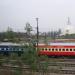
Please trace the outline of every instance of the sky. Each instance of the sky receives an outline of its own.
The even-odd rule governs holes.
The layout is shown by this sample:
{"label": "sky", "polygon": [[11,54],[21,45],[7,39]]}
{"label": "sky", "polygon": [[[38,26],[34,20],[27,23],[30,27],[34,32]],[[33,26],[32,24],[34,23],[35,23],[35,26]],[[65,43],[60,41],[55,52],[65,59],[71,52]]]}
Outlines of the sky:
{"label": "sky", "polygon": [[38,22],[39,24],[39,31],[41,32],[45,32],[52,31],[60,29],[59,28],[63,30],[66,27],[67,23],[67,18],[70,17],[71,24],[74,28],[75,26],[75,0],[0,0],[0,32],[5,31],[7,30],[8,26],[12,28],[14,31],[23,32],[25,31],[24,28],[27,22],[31,23],[30,24],[33,28],[34,32],[36,31],[37,21],[36,23],[36,18],[39,18]]}

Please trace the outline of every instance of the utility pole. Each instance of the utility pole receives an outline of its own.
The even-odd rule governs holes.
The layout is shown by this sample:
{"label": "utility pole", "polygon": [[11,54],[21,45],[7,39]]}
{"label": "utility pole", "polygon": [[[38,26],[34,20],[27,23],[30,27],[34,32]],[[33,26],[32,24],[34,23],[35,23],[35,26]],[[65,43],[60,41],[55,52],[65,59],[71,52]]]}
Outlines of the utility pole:
{"label": "utility pole", "polygon": [[47,43],[47,36],[45,31],[45,34],[44,39],[45,37],[44,42],[46,45]]}
{"label": "utility pole", "polygon": [[39,31],[38,22],[38,18],[36,18],[37,24],[37,46],[38,48],[39,36]]}

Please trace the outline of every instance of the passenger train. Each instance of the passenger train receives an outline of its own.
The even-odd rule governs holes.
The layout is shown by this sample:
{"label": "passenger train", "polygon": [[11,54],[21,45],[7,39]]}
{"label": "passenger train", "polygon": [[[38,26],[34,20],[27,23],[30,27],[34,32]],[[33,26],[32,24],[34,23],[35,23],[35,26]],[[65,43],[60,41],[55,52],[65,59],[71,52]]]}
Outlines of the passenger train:
{"label": "passenger train", "polygon": [[68,43],[70,42],[65,43],[67,42],[58,42],[54,43],[51,43],[47,45],[48,44],[38,44],[39,54],[39,55],[43,55],[54,56],[75,56],[75,43],[74,42]]}
{"label": "passenger train", "polygon": [[23,53],[24,49],[23,45],[15,43],[7,42],[1,42],[0,45],[0,54],[7,55],[12,54],[10,53],[15,53],[19,55],[19,56]]}
{"label": "passenger train", "polygon": [[[48,44],[38,44],[38,48],[37,46],[38,50],[38,55],[42,55],[53,56],[75,56],[75,42],[52,42]],[[22,52],[23,54],[25,50],[25,46],[21,44],[15,43],[5,42],[7,43],[0,43],[0,54],[7,55],[11,55],[9,54],[14,53],[18,54],[18,56],[21,56]]]}

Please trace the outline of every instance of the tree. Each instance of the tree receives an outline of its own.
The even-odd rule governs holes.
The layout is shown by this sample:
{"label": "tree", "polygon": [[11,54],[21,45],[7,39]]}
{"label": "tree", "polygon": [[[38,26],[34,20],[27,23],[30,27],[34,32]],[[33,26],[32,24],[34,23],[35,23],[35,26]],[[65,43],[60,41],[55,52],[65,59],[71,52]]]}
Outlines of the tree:
{"label": "tree", "polygon": [[61,29],[58,30],[58,34],[60,37],[61,32],[62,33]]}
{"label": "tree", "polygon": [[[32,45],[30,45],[25,47],[28,48],[24,50],[26,50],[22,56],[21,59],[25,65],[28,65],[31,71],[31,75],[35,75],[36,70],[37,71],[40,72],[41,69],[42,73],[46,73],[48,68],[48,57],[46,56],[41,56],[39,57],[37,53],[36,48]],[[45,63],[40,63],[43,62]]]}
{"label": "tree", "polygon": [[26,27],[25,28],[27,35],[30,35],[31,30],[32,32],[32,27],[28,21],[26,24]]}
{"label": "tree", "polygon": [[12,41],[13,43],[15,35],[12,29],[13,28],[8,27],[7,32],[6,30],[5,36],[8,41]]}
{"label": "tree", "polygon": [[46,45],[48,43],[47,39],[47,35],[45,31],[44,42]]}
{"label": "tree", "polygon": [[62,32],[60,28],[57,32],[57,33],[58,38],[62,38],[60,36]]}

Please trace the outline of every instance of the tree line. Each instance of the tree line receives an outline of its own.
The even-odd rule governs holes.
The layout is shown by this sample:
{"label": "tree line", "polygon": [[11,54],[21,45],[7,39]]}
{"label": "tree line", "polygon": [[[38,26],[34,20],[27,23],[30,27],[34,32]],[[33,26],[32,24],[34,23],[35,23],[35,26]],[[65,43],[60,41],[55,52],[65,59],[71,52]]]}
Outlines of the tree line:
{"label": "tree line", "polygon": [[[17,41],[15,42],[23,41],[27,41],[25,42],[30,41],[34,39],[37,40],[36,35],[37,37],[37,33],[34,34],[30,32],[33,32],[33,27],[29,24],[31,23],[27,22],[25,27],[24,28],[25,32],[14,32],[12,28],[8,27],[7,31],[5,32],[0,32],[0,41],[10,41],[12,42]],[[55,30],[55,31],[41,32],[39,30],[39,39],[43,38],[41,39],[46,40],[49,38],[52,39],[75,39],[75,34],[69,34],[61,35],[62,33],[61,29],[56,30],[58,31]]]}

